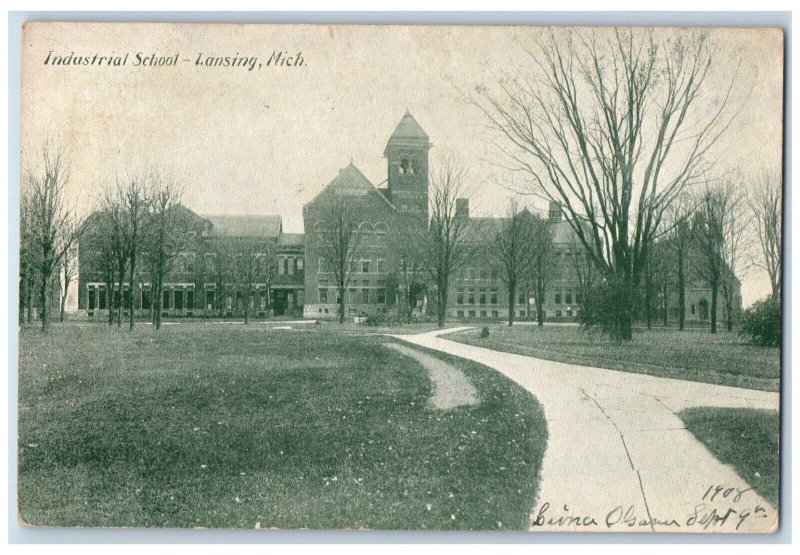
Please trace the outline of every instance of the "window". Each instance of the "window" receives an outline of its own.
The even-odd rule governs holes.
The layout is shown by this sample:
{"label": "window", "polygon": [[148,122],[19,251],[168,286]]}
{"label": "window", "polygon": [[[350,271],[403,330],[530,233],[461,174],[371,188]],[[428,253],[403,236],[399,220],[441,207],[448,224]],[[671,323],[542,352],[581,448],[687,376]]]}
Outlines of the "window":
{"label": "window", "polygon": [[572,302],[572,292],[570,291],[566,291],[565,294],[565,303],[567,304],[571,304]]}
{"label": "window", "polygon": [[94,288],[90,287],[88,289],[88,310],[93,310],[95,307],[96,290]]}
{"label": "window", "polygon": [[480,278],[481,280],[485,280],[488,279],[489,273],[487,269],[483,268],[481,268],[480,273]]}
{"label": "window", "polygon": [[465,314],[463,310],[458,310],[457,313],[458,318],[464,319]]}
{"label": "window", "polygon": [[328,290],[324,288],[320,288],[319,291],[319,302],[322,303],[328,303]]}
{"label": "window", "polygon": [[299,256],[296,260],[296,267],[297,271],[303,271],[304,269],[304,258]]}
{"label": "window", "polygon": [[465,289],[461,288],[457,290],[457,304],[459,305],[463,305],[464,303],[464,290]]}
{"label": "window", "polygon": [[498,304],[498,289],[493,287],[490,291],[490,304],[494,305]]}
{"label": "window", "polygon": [[378,289],[377,290],[377,303],[382,304],[386,303],[386,291],[384,288],[380,288]]}
{"label": "window", "polygon": [[357,261],[353,260],[352,260],[350,264],[350,273],[357,273],[359,269],[359,265]]}
{"label": "window", "polygon": [[107,307],[107,295],[106,288],[103,286],[97,288],[98,300],[98,308],[101,310],[105,310]]}
{"label": "window", "polygon": [[[282,275],[286,273],[286,261],[285,257],[279,255],[278,260],[278,275]],[[321,265],[322,267],[322,259],[320,259]]]}
{"label": "window", "polygon": [[695,304],[692,304],[691,307],[691,314],[694,315],[695,313]]}
{"label": "window", "polygon": [[526,304],[527,300],[525,297],[525,292],[520,292],[518,295],[518,303],[521,304]]}
{"label": "window", "polygon": [[561,294],[560,292],[556,292],[555,294],[554,301],[555,304],[561,304]]}
{"label": "window", "polygon": [[370,271],[370,260],[362,260],[362,273],[369,273]]}
{"label": "window", "polygon": [[175,301],[175,309],[178,310],[182,310],[184,307],[184,292],[181,290],[177,290],[179,291],[175,291],[174,295]]}
{"label": "window", "polygon": [[319,259],[318,272],[323,272],[327,271],[326,260],[324,257],[320,256]]}
{"label": "window", "polygon": [[293,268],[292,259],[288,258],[284,258],[284,274],[291,275],[293,274]]}
{"label": "window", "polygon": [[469,318],[475,318],[476,314],[477,313],[473,310],[470,310],[468,313]]}
{"label": "window", "polygon": [[362,289],[362,303],[364,304],[368,304],[369,302],[369,289]]}
{"label": "window", "polygon": [[170,295],[169,291],[163,291],[163,294],[162,307],[165,311],[170,309]]}
{"label": "window", "polygon": [[380,273],[384,273],[386,272],[385,265],[385,260],[383,259],[378,259],[377,262],[377,272]]}
{"label": "window", "polygon": [[320,287],[325,287],[329,286],[330,283],[328,279],[320,279],[319,278],[318,283]]}
{"label": "window", "polygon": [[480,312],[481,318],[486,318],[487,316],[487,311],[485,310],[483,310]]}
{"label": "window", "polygon": [[192,289],[188,289],[186,293],[186,307],[189,311],[194,309],[194,292]]}
{"label": "window", "polygon": [[492,312],[491,313],[493,318],[498,318],[499,314],[497,310],[492,310]]}
{"label": "window", "polygon": [[362,281],[362,285],[363,287],[367,287],[371,284],[370,283],[369,279],[363,279]]}
{"label": "window", "polygon": [[206,307],[209,311],[210,310],[214,308],[215,302],[215,291],[213,290],[206,290],[205,294],[206,300],[205,299]]}
{"label": "window", "polygon": [[581,304],[581,294],[578,290],[578,292],[575,292],[575,303],[577,304]]}
{"label": "window", "polygon": [[492,267],[491,270],[491,279],[494,280],[498,279],[499,275],[498,276],[498,271],[496,267]]}
{"label": "window", "polygon": [[468,292],[468,304],[473,305],[475,304],[475,290],[473,289],[469,289]]}
{"label": "window", "polygon": [[214,273],[216,270],[216,253],[207,253],[204,256],[205,273]]}
{"label": "window", "polygon": [[561,310],[557,310],[556,313],[556,317],[562,317],[562,312]]}
{"label": "window", "polygon": [[186,253],[185,258],[186,256],[186,271],[188,272],[192,272],[192,274],[195,270],[195,253]]}
{"label": "window", "polygon": [[479,294],[479,304],[484,305],[486,304],[486,289],[480,289]]}

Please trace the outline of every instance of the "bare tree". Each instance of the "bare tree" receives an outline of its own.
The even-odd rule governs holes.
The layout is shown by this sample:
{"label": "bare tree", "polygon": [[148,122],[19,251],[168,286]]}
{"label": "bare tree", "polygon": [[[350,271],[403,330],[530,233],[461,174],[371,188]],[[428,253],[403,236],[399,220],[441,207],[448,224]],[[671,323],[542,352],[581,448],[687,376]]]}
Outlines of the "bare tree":
{"label": "bare tree", "polygon": [[[551,279],[554,267],[553,256],[554,252],[553,231],[551,222],[537,214],[532,214],[530,223],[531,227],[530,233],[533,249],[531,260],[531,280],[536,304],[537,318],[537,323],[540,327],[544,325],[544,307],[546,291]],[[577,270],[579,278],[584,277],[587,289],[591,279],[591,267],[587,266],[584,273],[580,270],[584,268],[580,261],[585,261],[585,257],[576,257]]]}
{"label": "bare tree", "polygon": [[35,293],[36,267],[36,251],[34,227],[32,197],[30,189],[26,187],[21,191],[20,204],[20,262],[19,291],[20,295],[19,304],[19,324],[26,322],[30,324],[32,320],[32,314],[33,300]]}
{"label": "bare tree", "polygon": [[513,198],[508,205],[505,218],[501,220],[501,227],[494,236],[492,254],[502,271],[501,276],[508,292],[509,327],[513,326],[515,312],[516,294],[519,285],[527,283],[533,266],[535,244],[533,234],[532,214],[528,211],[520,209],[518,202]]}
{"label": "bare tree", "polygon": [[354,203],[344,195],[337,195],[326,209],[326,212],[316,224],[317,238],[322,264],[326,271],[332,273],[337,288],[338,300],[338,317],[340,324],[345,321],[346,295],[355,261],[361,252],[361,235],[358,230],[362,215],[359,205]]}
{"label": "bare tree", "polygon": [[75,230],[79,227],[74,223],[77,216],[73,208],[68,206],[65,191],[70,175],[70,162],[64,150],[45,144],[41,151],[41,156],[32,167],[28,169],[25,178],[26,217],[22,221],[23,225],[30,226],[21,233],[28,243],[27,260],[35,269],[39,282],[38,298],[42,331],[46,332],[50,324],[51,292],[53,288],[53,278],[63,263],[65,254],[74,244],[76,240]]}
{"label": "bare tree", "polygon": [[[608,31],[580,31],[557,35],[552,29],[531,54],[533,74],[501,82],[499,94],[480,88],[475,101],[500,136],[499,151],[509,167],[533,177],[532,192],[563,205],[567,219],[593,263],[611,283],[620,284],[623,302],[615,335],[631,340],[635,293],[666,208],[688,186],[703,180],[709,150],[730,123],[725,117],[731,86],[719,92],[719,81],[708,80],[713,63],[714,48],[705,32],[681,33],[663,41],[657,40],[652,30],[616,29]],[[706,98],[715,106],[703,105]]]}
{"label": "bare tree", "polygon": [[171,177],[153,170],[149,173],[147,196],[149,198],[147,220],[142,241],[146,252],[145,258],[152,277],[153,324],[156,329],[161,329],[163,310],[163,289],[164,281],[172,266],[174,259],[183,252],[189,239],[190,231],[186,212],[181,209],[182,190],[178,182]]}
{"label": "bare tree", "polygon": [[[158,176],[152,172],[149,174],[131,175],[117,180],[117,197],[122,223],[121,230],[124,236],[124,243],[127,248],[128,267],[129,315],[129,330],[133,330],[135,323],[135,300],[138,292],[137,267],[137,258],[142,249],[142,238],[144,233],[145,221],[148,215],[149,206],[148,191],[148,180],[159,180]],[[120,286],[122,292],[122,284]]]}
{"label": "bare tree", "polygon": [[64,323],[65,317],[65,308],[70,285],[77,277],[79,260],[77,250],[77,243],[80,239],[80,234],[82,226],[78,227],[77,222],[73,220],[68,223],[68,228],[64,231],[74,238],[71,246],[65,250],[61,266],[60,317],[60,321]]}
{"label": "bare tree", "polygon": [[758,178],[749,200],[750,209],[756,229],[759,251],[752,264],[766,271],[769,277],[771,286],[773,299],[779,300],[781,293],[782,197],[782,185],[780,177],[776,173],[764,171]]}
{"label": "bare tree", "polygon": [[237,253],[234,272],[237,292],[243,299],[243,313],[245,326],[249,323],[251,299],[255,299],[258,285],[264,284],[269,291],[269,283],[273,274],[272,262],[274,249],[271,242],[250,240],[240,246]]}
{"label": "bare tree", "polygon": [[735,272],[740,260],[744,238],[744,225],[742,217],[743,199],[740,184],[727,179],[719,181],[708,187],[703,196],[695,218],[694,231],[694,240],[699,253],[698,273],[711,290],[711,333],[717,333],[718,296],[722,292],[728,328],[732,329],[733,314],[737,280]]}
{"label": "bare tree", "polygon": [[665,239],[668,247],[666,255],[674,262],[666,266],[673,268],[676,279],[676,290],[678,298],[678,310],[679,330],[685,330],[686,310],[687,264],[689,259],[693,234],[691,227],[691,219],[696,208],[695,203],[689,195],[680,195],[667,209],[665,221],[666,234]]}
{"label": "bare tree", "polygon": [[459,201],[468,202],[470,191],[467,182],[465,169],[457,166],[452,160],[445,160],[437,170],[431,171],[429,188],[430,220],[427,228],[422,228],[421,235],[414,242],[418,247],[426,268],[436,288],[437,304],[437,323],[440,328],[445,326],[449,288],[453,278],[463,269],[476,254],[481,232],[465,213],[458,211]]}

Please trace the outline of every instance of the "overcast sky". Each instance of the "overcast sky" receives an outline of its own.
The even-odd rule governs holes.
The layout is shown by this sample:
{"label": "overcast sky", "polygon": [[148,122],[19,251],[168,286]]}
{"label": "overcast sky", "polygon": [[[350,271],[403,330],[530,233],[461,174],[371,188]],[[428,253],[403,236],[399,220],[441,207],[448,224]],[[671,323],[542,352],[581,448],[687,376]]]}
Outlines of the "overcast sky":
{"label": "overcast sky", "polygon": [[[531,44],[541,29],[505,27],[379,27],[203,25],[63,24],[27,26],[23,46],[22,138],[23,156],[36,149],[46,135],[68,144],[76,159],[71,192],[89,206],[118,172],[155,165],[180,177],[186,188],[185,203],[198,213],[281,214],[286,232],[302,232],[302,207],[351,160],[377,186],[387,178],[383,148],[407,108],[431,137],[433,162],[444,153],[468,167],[476,188],[478,213],[501,213],[510,193],[497,183],[504,178],[490,162],[491,137],[478,110],[461,100],[464,92],[530,68],[530,60],[522,45]],[[750,176],[764,169],[780,170],[782,137],[782,36],[778,33],[738,29],[710,32],[718,47],[714,74],[722,80],[740,66],[732,103],[741,111],[714,154],[726,165]],[[125,67],[44,65],[50,50],[54,56],[129,56]],[[196,59],[210,57],[258,57],[262,68],[197,66]],[[742,280],[745,304],[768,293],[768,279],[758,271],[750,271]],[[177,67],[134,67],[137,54],[179,57]],[[275,50],[291,56],[302,53],[302,67],[266,67],[266,62]]]}

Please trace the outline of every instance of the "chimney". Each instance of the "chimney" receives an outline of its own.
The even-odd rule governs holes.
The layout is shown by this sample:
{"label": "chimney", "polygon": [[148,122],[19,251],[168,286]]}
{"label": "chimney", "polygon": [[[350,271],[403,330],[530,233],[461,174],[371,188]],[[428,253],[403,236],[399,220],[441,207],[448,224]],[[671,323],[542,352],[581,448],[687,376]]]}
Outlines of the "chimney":
{"label": "chimney", "polygon": [[561,205],[558,201],[549,201],[549,220],[554,221],[560,221],[562,216]]}
{"label": "chimney", "polygon": [[461,218],[469,218],[469,198],[456,198],[456,217]]}

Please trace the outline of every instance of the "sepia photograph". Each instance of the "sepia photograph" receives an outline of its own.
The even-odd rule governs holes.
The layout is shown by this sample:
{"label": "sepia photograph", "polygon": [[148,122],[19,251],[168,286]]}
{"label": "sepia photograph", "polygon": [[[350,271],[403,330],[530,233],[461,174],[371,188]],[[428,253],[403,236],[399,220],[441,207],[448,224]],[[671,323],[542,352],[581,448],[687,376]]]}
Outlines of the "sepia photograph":
{"label": "sepia photograph", "polygon": [[27,528],[106,528],[475,531],[557,533],[771,534],[781,529],[781,374],[784,117],[784,31],[765,27],[481,26],[63,22],[27,21],[22,29],[20,102],[19,269],[11,300],[18,314],[17,412],[17,523]]}

